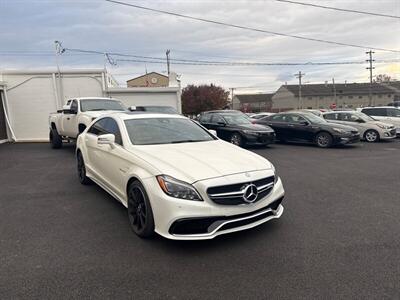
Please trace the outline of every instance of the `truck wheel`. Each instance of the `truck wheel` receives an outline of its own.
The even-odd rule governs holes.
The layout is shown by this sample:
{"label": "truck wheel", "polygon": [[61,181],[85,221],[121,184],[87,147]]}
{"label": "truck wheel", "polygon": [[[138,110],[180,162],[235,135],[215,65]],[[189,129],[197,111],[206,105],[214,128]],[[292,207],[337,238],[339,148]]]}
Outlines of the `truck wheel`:
{"label": "truck wheel", "polygon": [[58,149],[62,147],[62,139],[60,135],[58,134],[57,130],[52,128],[53,129],[50,129],[49,137],[51,145],[53,149]]}

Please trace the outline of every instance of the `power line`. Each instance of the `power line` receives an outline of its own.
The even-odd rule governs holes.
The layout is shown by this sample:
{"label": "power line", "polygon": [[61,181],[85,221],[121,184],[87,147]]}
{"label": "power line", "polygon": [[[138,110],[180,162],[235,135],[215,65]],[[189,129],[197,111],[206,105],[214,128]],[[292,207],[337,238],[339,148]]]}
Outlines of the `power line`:
{"label": "power line", "polygon": [[305,6],[309,6],[318,8],[327,9],[345,12],[355,13],[360,14],[371,15],[375,16],[393,18],[400,19],[400,16],[384,14],[369,12],[356,10],[340,8],[328,6],[319,5],[310,3],[301,2],[297,1],[281,0],[274,0],[278,2],[283,2],[285,3],[301,5]]}
{"label": "power line", "polygon": [[111,0],[103,0],[105,1],[116,4],[135,8],[155,12],[170,15],[183,18],[219,25],[235,28],[276,35],[281,36],[294,38],[304,40],[336,45],[375,50],[391,52],[400,52],[400,50],[382,48],[366,46],[345,43],[327,40],[314,38],[309,38],[302,36],[283,33],[255,28],[239,25],[232,24],[218,21],[201,18],[177,13],[168,11],[151,8],[119,1]]}

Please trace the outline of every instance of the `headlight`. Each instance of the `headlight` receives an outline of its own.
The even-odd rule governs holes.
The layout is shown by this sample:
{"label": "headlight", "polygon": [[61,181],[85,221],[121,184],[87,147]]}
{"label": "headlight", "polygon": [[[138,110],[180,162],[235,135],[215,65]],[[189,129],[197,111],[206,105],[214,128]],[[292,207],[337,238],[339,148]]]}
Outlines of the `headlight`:
{"label": "headlight", "polygon": [[243,130],[243,131],[245,134],[256,135],[258,134],[258,132],[250,130]]}
{"label": "headlight", "polygon": [[180,181],[169,176],[164,175],[156,176],[158,182],[162,190],[168,195],[172,197],[187,200],[202,201],[201,197],[195,189],[194,187],[187,183]]}
{"label": "headlight", "polygon": [[392,126],[387,126],[382,124],[376,124],[377,126],[383,129],[388,129]]}
{"label": "headlight", "polygon": [[279,177],[276,171],[276,169],[272,163],[271,166],[271,167],[274,173],[274,184],[276,184],[278,180]]}
{"label": "headlight", "polygon": [[337,132],[340,133],[349,133],[347,131],[340,128],[333,127],[332,129]]}

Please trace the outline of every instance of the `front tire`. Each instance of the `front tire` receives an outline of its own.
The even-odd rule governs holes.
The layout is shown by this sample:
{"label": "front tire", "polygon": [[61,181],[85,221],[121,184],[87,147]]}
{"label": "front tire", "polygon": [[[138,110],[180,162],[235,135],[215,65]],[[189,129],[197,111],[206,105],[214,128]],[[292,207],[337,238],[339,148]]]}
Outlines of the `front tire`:
{"label": "front tire", "polygon": [[244,142],[243,144],[243,139],[241,135],[240,134],[236,132],[237,133],[233,133],[230,138],[230,143],[231,143],[240,147],[243,146]]}
{"label": "front tire", "polygon": [[374,142],[378,142],[380,138],[379,133],[375,130],[367,130],[364,134],[364,139],[368,142],[372,143]]}
{"label": "front tire", "polygon": [[129,221],[131,228],[138,236],[142,238],[146,238],[151,237],[154,233],[154,219],[152,209],[146,192],[142,184],[138,181],[134,181],[128,188],[128,215]]}
{"label": "front tire", "polygon": [[62,146],[62,139],[60,135],[58,133],[56,129],[52,128],[51,127],[49,134],[49,138],[51,145],[53,149],[60,149]]}
{"label": "front tire", "polygon": [[82,153],[80,152],[78,152],[77,157],[77,163],[78,175],[80,183],[84,185],[88,185],[92,183],[91,179],[90,178],[86,176],[86,169]]}
{"label": "front tire", "polygon": [[332,136],[327,132],[321,132],[316,135],[315,142],[318,147],[324,148],[328,148],[332,146],[333,140]]}

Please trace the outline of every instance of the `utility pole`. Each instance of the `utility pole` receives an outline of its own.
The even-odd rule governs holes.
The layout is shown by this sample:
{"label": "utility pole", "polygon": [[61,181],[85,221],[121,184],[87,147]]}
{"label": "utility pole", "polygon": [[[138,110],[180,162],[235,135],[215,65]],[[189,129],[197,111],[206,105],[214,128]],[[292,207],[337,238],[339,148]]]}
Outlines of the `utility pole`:
{"label": "utility pole", "polygon": [[63,89],[61,73],[59,63],[59,57],[63,52],[64,54],[65,50],[62,46],[61,42],[56,40],[55,42],[54,40],[55,48],[55,56],[57,68],[58,78],[58,90],[56,84],[56,100],[61,102],[62,103],[58,104],[62,106],[64,104],[63,93]]}
{"label": "utility pole", "polygon": [[234,99],[234,92],[235,88],[230,88],[231,92],[231,99],[232,105],[232,109],[234,109],[234,101],[233,103]]}
{"label": "utility pole", "polygon": [[338,107],[337,104],[337,97],[336,93],[335,80],[336,79],[332,78],[333,87],[334,101],[335,104],[337,108]]}
{"label": "utility pole", "polygon": [[296,74],[293,75],[296,76],[299,80],[299,90],[298,105],[298,109],[301,109],[302,107],[302,80],[301,82],[302,77],[306,74],[300,71]]}
{"label": "utility pole", "polygon": [[370,50],[365,53],[369,55],[369,59],[365,60],[368,62],[369,62],[369,67],[365,68],[370,70],[370,77],[369,94],[369,106],[373,105],[372,104],[372,93],[373,75],[372,70],[374,69],[373,64],[374,61],[376,61],[372,59],[372,54],[376,53]]}
{"label": "utility pole", "polygon": [[167,71],[169,77],[170,74],[170,59],[169,54],[170,56],[170,52],[169,48],[166,52],[167,66]]}

